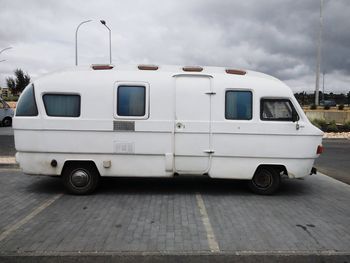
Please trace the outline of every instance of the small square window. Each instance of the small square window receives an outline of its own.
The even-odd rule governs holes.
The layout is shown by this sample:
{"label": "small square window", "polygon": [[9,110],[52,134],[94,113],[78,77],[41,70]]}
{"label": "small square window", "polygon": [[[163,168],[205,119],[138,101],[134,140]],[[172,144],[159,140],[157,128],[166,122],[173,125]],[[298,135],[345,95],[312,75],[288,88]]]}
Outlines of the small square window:
{"label": "small square window", "polygon": [[225,101],[225,117],[226,119],[235,120],[251,120],[252,118],[252,92],[250,91],[238,91],[228,90],[227,92],[226,90]]}
{"label": "small square window", "polygon": [[119,116],[140,117],[145,116],[146,112],[146,86],[132,86],[122,85],[118,86],[117,95],[117,115]]}

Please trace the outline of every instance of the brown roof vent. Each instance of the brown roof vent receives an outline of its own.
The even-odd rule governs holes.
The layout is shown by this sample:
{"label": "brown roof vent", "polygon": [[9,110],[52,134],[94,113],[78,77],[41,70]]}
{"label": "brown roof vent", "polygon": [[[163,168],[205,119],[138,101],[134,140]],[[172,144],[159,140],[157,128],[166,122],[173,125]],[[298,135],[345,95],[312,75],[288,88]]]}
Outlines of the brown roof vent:
{"label": "brown roof vent", "polygon": [[184,68],[183,66],[183,71],[188,72],[199,72],[203,71],[203,68],[198,66],[185,66]]}
{"label": "brown roof vent", "polygon": [[159,67],[156,65],[138,65],[138,69],[141,70],[158,70]]}
{"label": "brown roof vent", "polygon": [[243,75],[245,75],[247,72],[245,70],[233,69],[227,69],[225,70],[227,74]]}
{"label": "brown roof vent", "polygon": [[109,64],[94,64],[90,67],[94,70],[109,70],[114,68],[114,66]]}

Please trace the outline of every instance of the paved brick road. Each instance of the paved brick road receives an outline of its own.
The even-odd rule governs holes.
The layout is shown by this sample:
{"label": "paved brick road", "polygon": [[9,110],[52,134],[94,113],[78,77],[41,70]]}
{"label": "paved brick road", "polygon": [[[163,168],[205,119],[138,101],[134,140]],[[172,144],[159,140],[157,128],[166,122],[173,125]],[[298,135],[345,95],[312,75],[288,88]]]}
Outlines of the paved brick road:
{"label": "paved brick road", "polygon": [[276,196],[257,196],[250,193],[243,182],[214,180],[202,178],[150,179],[104,179],[98,193],[90,196],[73,196],[64,194],[60,180],[56,178],[26,176],[17,170],[4,170],[0,170],[0,256],[12,255],[79,252],[88,253],[132,252],[165,253],[216,253],[287,253],[331,254],[344,253],[349,260],[350,250],[350,186],[344,184],[325,176],[311,176],[303,180],[285,180],[281,190]]}

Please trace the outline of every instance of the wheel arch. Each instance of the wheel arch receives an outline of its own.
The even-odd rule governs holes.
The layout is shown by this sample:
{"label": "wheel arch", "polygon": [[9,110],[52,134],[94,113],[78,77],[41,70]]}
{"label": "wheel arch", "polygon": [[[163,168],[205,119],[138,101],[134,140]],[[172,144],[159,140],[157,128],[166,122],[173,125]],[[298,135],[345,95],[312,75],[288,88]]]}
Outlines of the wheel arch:
{"label": "wheel arch", "polygon": [[95,168],[98,173],[99,176],[101,176],[97,166],[96,167],[96,163],[92,160],[66,160],[63,165],[61,172],[61,177],[65,171],[69,166],[74,164],[75,165],[81,164],[82,166],[82,167],[86,165],[91,165]]}
{"label": "wheel arch", "polygon": [[286,168],[287,167],[281,164],[260,164],[255,170],[254,175],[253,173],[253,177],[257,172],[258,171],[260,170],[258,169],[265,168],[271,168],[276,170],[281,175],[287,175],[288,177],[288,172]]}

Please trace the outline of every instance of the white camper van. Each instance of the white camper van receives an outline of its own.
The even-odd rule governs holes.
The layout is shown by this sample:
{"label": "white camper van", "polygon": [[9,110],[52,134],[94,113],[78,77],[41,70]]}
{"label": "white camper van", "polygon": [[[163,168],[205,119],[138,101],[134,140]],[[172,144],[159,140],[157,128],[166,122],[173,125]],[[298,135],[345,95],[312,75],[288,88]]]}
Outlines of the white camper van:
{"label": "white camper van", "polygon": [[86,194],[94,191],[101,176],[142,177],[171,177],[175,175],[206,175],[212,178],[248,179],[252,190],[260,194],[271,194],[278,188],[282,174],[292,178],[299,178],[314,172],[313,163],[322,150],[322,132],[310,123],[295,98],[290,88],[276,78],[258,72],[214,67],[191,67],[146,65],[130,66],[92,65],[58,72],[44,76],[26,87],[19,100],[13,125],[17,152],[16,158],[25,174],[61,176],[68,191],[75,194]]}
{"label": "white camper van", "polygon": [[0,98],[0,124],[3,126],[11,126],[12,122],[12,119],[14,115],[14,110],[10,108],[10,107],[4,100]]}

